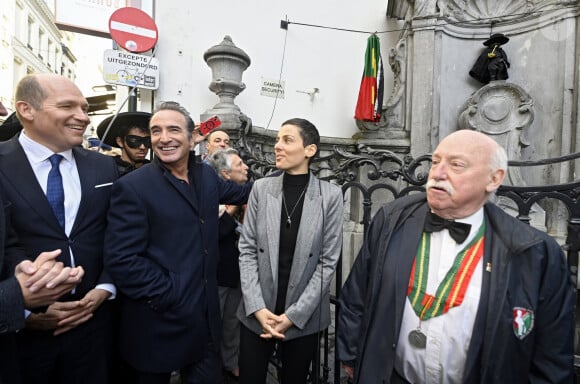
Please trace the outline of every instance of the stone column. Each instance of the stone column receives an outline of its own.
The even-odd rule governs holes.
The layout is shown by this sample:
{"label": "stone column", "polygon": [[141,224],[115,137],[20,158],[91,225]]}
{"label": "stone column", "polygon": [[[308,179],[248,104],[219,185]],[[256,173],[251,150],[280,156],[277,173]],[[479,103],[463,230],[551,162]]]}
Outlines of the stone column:
{"label": "stone column", "polygon": [[440,67],[440,63],[436,62],[436,42],[435,29],[436,19],[430,18],[413,20],[412,44],[410,44],[411,68],[409,79],[409,91],[411,95],[410,120],[406,125],[410,128],[411,144],[411,155],[415,157],[422,154],[431,152],[439,141],[438,126],[438,121],[433,122],[434,114],[434,108],[438,110],[438,105],[434,105],[436,101],[434,96],[438,95],[438,90],[434,81],[435,70]]}
{"label": "stone column", "polygon": [[234,44],[230,36],[226,35],[221,43],[210,48],[204,53],[204,59],[212,71],[212,80],[209,86],[210,90],[218,95],[220,101],[211,108],[207,110],[201,115],[201,119],[204,120],[213,115],[217,115],[221,119],[223,128],[227,130],[239,129],[240,125],[240,109],[234,102],[235,97],[247,87],[242,81],[242,75],[245,70],[251,63],[250,57],[241,49]]}

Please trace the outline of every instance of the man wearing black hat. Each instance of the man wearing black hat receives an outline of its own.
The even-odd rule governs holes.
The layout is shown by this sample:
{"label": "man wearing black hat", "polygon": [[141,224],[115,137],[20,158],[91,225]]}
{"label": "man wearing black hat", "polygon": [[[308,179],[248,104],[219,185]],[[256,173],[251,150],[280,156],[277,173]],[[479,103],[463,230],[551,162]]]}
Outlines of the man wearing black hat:
{"label": "man wearing black hat", "polygon": [[[116,147],[121,148],[122,152],[120,156],[114,156],[120,177],[132,171],[149,162],[146,158],[148,152],[151,146],[150,134],[148,126],[151,114],[146,112],[124,112],[106,119],[100,123],[97,129],[97,135],[105,144]],[[114,118],[113,124],[105,136],[108,127]]]}
{"label": "man wearing black hat", "polygon": [[486,47],[483,52],[476,61],[469,73],[471,77],[472,77],[484,84],[497,80],[505,80],[509,78],[507,70],[510,66],[507,55],[503,49],[499,46],[506,44],[509,40],[509,38],[502,34],[498,33],[493,35],[482,44]]}

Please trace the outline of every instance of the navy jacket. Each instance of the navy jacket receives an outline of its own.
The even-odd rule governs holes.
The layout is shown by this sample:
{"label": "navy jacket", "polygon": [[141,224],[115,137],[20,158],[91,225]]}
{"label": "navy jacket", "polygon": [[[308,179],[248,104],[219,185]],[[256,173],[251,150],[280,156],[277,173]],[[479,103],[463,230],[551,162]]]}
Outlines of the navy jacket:
{"label": "navy jacket", "polygon": [[[463,383],[573,383],[574,288],[563,253],[557,243],[547,235],[511,217],[493,204],[486,204],[484,209],[486,223],[484,263],[492,263],[491,273],[484,272],[480,302],[471,343],[468,350]],[[410,273],[422,230],[424,218],[428,208],[424,193],[398,199],[379,210],[373,220],[365,241],[341,293],[339,314],[337,344],[339,360],[355,363],[355,383],[390,383]],[[513,307],[532,309],[535,314],[534,327],[528,336],[520,340],[514,334]]]}
{"label": "navy jacket", "polygon": [[117,286],[125,297],[121,308],[120,331],[120,347],[122,356],[138,370],[149,372],[170,372],[190,364],[204,356],[210,339],[219,346],[220,316],[216,274],[219,255],[218,248],[218,203],[245,204],[252,185],[239,186],[234,183],[221,180],[210,166],[195,162],[191,156],[189,173],[192,177],[191,184],[180,181],[157,161],[143,166],[119,179],[113,187],[106,237],[105,263]]}

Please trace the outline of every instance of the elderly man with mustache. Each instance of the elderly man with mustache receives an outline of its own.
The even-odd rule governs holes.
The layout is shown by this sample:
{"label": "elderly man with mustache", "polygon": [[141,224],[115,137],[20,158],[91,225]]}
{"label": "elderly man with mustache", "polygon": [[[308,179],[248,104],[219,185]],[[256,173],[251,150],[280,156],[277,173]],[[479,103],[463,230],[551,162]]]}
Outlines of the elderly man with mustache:
{"label": "elderly man with mustache", "polygon": [[433,153],[426,194],[416,194],[398,199],[379,210],[373,220],[364,243],[340,296],[337,349],[346,373],[354,383],[573,383],[574,289],[563,253],[557,243],[547,235],[513,218],[488,201],[489,196],[501,185],[507,170],[507,157],[503,148],[485,134],[462,129],[444,138]]}

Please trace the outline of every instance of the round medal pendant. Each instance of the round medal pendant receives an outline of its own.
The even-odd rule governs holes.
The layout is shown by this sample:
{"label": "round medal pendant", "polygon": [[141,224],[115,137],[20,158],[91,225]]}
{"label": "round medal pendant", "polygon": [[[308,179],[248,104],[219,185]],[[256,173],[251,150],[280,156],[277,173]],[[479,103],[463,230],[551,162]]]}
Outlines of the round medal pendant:
{"label": "round medal pendant", "polygon": [[425,349],[426,347],[427,340],[426,335],[422,333],[419,329],[409,332],[408,337],[409,343],[416,348],[421,349]]}

